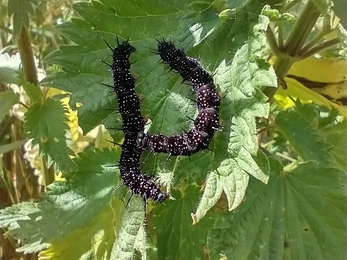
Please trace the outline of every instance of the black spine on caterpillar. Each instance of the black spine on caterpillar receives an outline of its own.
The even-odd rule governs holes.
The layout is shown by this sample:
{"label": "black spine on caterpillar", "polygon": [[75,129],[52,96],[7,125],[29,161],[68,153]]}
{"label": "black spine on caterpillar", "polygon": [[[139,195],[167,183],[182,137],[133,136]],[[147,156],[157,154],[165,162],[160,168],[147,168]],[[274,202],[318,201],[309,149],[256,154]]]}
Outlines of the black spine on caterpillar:
{"label": "black spine on caterpillar", "polygon": [[139,194],[146,202],[150,197],[153,201],[162,202],[169,196],[166,193],[162,192],[158,186],[154,177],[143,174],[140,170],[140,162],[141,150],[137,146],[137,137],[143,133],[145,122],[141,115],[140,106],[140,101],[135,92],[135,80],[130,71],[131,64],[129,60],[130,55],[135,51],[135,48],[126,41],[119,43],[117,38],[118,47],[114,48],[109,46],[113,53],[112,70],[114,82],[114,90],[117,95],[119,107],[119,111],[122,117],[122,129],[124,133],[124,141],[122,145],[122,151],[119,163],[120,174],[124,184],[128,187],[132,194]]}
{"label": "black spine on caterpillar", "polygon": [[138,146],[144,149],[148,149],[155,152],[167,153],[170,155],[184,155],[188,156],[193,154],[208,147],[214,134],[219,128],[219,114],[220,98],[213,82],[213,78],[200,64],[197,59],[187,56],[184,51],[176,48],[172,42],[168,42],[164,40],[158,40],[158,49],[156,53],[160,56],[162,61],[170,66],[171,69],[179,73],[183,80],[188,82],[197,96],[196,101],[199,113],[194,122],[194,128],[179,135],[166,136],[159,134],[155,135],[147,134],[141,134],[138,138]]}

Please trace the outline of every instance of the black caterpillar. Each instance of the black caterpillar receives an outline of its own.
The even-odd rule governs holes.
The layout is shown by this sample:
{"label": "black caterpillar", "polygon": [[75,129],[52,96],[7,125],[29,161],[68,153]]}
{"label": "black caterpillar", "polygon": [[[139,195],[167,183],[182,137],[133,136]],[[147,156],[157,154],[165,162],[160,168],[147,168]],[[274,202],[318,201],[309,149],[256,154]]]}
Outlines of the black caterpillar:
{"label": "black caterpillar", "polygon": [[184,51],[176,48],[172,42],[168,42],[164,40],[158,40],[158,49],[156,53],[160,56],[162,61],[170,66],[171,69],[179,73],[184,81],[187,81],[195,93],[197,97],[196,101],[199,113],[194,122],[194,128],[179,135],[166,136],[159,134],[155,135],[140,133],[137,141],[139,146],[143,149],[148,149],[154,152],[159,152],[166,153],[170,155],[183,155],[188,156],[193,154],[208,147],[214,134],[219,128],[219,114],[220,98],[213,82],[213,77],[199,64],[198,60],[185,55]]}
{"label": "black caterpillar", "polygon": [[122,129],[124,133],[124,141],[122,145],[122,151],[119,163],[120,174],[124,184],[128,187],[132,194],[139,194],[146,202],[150,197],[153,201],[162,202],[169,196],[166,193],[162,192],[158,186],[154,177],[143,174],[140,170],[140,161],[141,149],[138,149],[137,144],[137,137],[143,133],[145,122],[141,115],[140,106],[140,101],[135,92],[135,80],[130,71],[131,64],[129,60],[130,55],[137,50],[126,41],[125,41],[120,44],[117,38],[117,48],[112,48],[108,43],[107,45],[112,51],[113,60],[110,66],[112,70],[114,82],[113,89],[117,95],[119,107],[119,111],[122,117]]}
{"label": "black caterpillar", "polygon": [[169,64],[169,66],[180,74],[183,80],[188,82],[197,96],[196,101],[199,113],[197,117],[194,121],[194,127],[187,132],[177,135],[170,136],[145,134],[144,129],[145,122],[141,115],[140,102],[135,92],[135,80],[130,71],[131,64],[128,57],[136,50],[127,40],[120,44],[117,39],[118,46],[114,49],[107,44],[113,53],[113,62],[110,66],[113,72],[114,86],[112,86],[118,97],[119,109],[123,122],[122,129],[125,135],[119,166],[122,179],[124,183],[130,190],[133,194],[137,194],[146,200],[150,198],[155,201],[160,202],[164,201],[169,195],[160,190],[153,177],[140,173],[140,157],[143,150],[149,149],[155,152],[162,152],[172,155],[184,155],[188,156],[193,154],[208,147],[214,134],[219,128],[219,114],[220,98],[213,82],[213,77],[207,72],[202,67],[196,59],[186,56],[182,50],[176,49],[172,42],[158,41],[158,47],[157,54],[159,54],[163,62]]}

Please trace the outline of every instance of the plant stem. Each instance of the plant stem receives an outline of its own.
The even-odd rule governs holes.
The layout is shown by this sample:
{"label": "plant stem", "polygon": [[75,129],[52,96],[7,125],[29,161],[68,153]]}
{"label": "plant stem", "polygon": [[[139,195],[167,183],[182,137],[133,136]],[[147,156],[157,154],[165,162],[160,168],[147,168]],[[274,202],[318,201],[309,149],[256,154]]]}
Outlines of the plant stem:
{"label": "plant stem", "polygon": [[31,47],[31,43],[30,36],[29,36],[27,28],[23,26],[20,33],[18,40],[18,45],[21,59],[25,77],[26,81],[27,81],[36,85],[38,84],[37,73],[34,59],[33,52]]}
{"label": "plant stem", "polygon": [[290,157],[281,153],[277,152],[276,153],[277,156],[292,162],[296,162],[297,160]]}
{"label": "plant stem", "polygon": [[277,44],[277,42],[273,32],[270,26],[268,26],[266,31],[266,35],[269,46],[273,55],[278,56],[282,55],[283,54],[281,50],[279,48]]}
{"label": "plant stem", "polygon": [[284,41],[283,26],[283,22],[279,22],[278,27],[278,47],[281,51],[283,49]]}
{"label": "plant stem", "polygon": [[305,53],[321,40],[328,32],[324,30],[320,32],[300,51],[300,54]]}
{"label": "plant stem", "polygon": [[[285,87],[284,79],[288,73],[294,62],[302,59],[303,58],[300,54],[303,47],[316,22],[319,17],[320,13],[314,3],[308,1],[303,11],[300,15],[296,21],[292,30],[284,45],[283,44],[283,40],[279,40],[279,47],[270,26],[267,30],[266,34],[268,42],[272,52],[277,58],[273,66],[277,76],[280,84]],[[271,88],[266,89],[265,93],[271,101],[273,96],[276,92],[276,89]],[[283,37],[280,28],[279,36]]]}
{"label": "plant stem", "polygon": [[320,13],[315,5],[312,1],[308,1],[303,11],[295,22],[294,27],[291,32],[285,44],[284,49],[286,53],[293,57],[297,56],[302,48],[307,38],[319,17]]}
{"label": "plant stem", "polygon": [[0,29],[6,32],[7,33],[12,34],[12,30],[7,27],[3,25],[0,25]]}
{"label": "plant stem", "polygon": [[306,53],[302,53],[301,55],[301,59],[304,59],[309,57],[323,50],[333,46],[340,43],[340,40],[337,38],[330,40],[322,43],[322,44],[316,46],[308,50],[307,51]]}
{"label": "plant stem", "polygon": [[273,67],[276,73],[276,75],[282,79],[284,79],[286,76],[291,67],[296,60],[298,60],[298,58],[292,57],[288,55],[287,56],[281,55],[283,56],[278,56],[278,57]]}
{"label": "plant stem", "polygon": [[[4,185],[5,189],[6,190],[11,202],[11,204],[14,204],[20,201],[17,201],[13,194],[14,193],[13,188],[9,182],[8,181],[6,177],[6,175],[9,176],[10,174],[11,173],[7,173],[6,169],[2,169],[0,172],[0,176]],[[3,206],[2,204],[1,207]]]}

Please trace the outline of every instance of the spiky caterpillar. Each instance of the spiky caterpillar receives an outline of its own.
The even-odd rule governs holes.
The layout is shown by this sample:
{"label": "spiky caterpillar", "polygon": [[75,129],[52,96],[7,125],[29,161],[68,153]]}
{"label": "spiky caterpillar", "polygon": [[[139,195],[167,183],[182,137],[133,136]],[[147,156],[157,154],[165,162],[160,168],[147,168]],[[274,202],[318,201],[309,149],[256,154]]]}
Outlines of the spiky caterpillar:
{"label": "spiky caterpillar", "polygon": [[197,96],[196,101],[199,113],[194,122],[194,128],[179,135],[165,136],[161,134],[152,135],[141,132],[138,138],[138,146],[143,149],[147,149],[156,152],[168,153],[170,155],[184,155],[189,156],[201,150],[208,148],[210,142],[214,134],[219,128],[219,114],[220,98],[213,82],[213,78],[200,64],[197,59],[192,58],[186,55],[183,50],[177,49],[172,42],[168,42],[164,40],[158,40],[158,48],[157,52],[160,56],[162,61],[170,66],[171,69],[179,73],[183,80],[188,82]]}
{"label": "spiky caterpillar", "polygon": [[130,71],[131,64],[129,60],[131,53],[135,52],[135,48],[126,41],[119,43],[117,38],[117,47],[113,48],[107,44],[112,51],[113,57],[111,68],[112,70],[114,83],[113,88],[117,96],[119,107],[119,111],[122,118],[122,129],[124,133],[124,141],[122,145],[122,151],[119,163],[120,174],[124,184],[128,187],[132,194],[138,194],[146,201],[150,198],[154,201],[161,202],[165,200],[168,195],[160,190],[156,182],[154,177],[143,174],[140,170],[140,163],[141,149],[138,149],[137,144],[137,137],[142,134],[144,130],[144,120],[141,115],[140,106],[140,101],[135,92],[135,80]]}

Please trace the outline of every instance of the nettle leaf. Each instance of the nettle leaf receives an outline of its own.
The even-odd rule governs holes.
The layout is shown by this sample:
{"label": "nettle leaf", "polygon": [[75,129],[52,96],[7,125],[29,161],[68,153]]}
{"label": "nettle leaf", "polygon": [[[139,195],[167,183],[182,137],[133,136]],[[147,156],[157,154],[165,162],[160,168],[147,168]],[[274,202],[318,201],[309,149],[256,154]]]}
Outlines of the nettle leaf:
{"label": "nettle leaf", "polygon": [[347,137],[346,133],[347,125],[347,121],[343,121],[331,126],[328,126],[320,130],[320,132],[327,142],[333,145],[332,149],[328,151],[334,158],[336,162],[333,166],[339,167],[344,170],[347,171],[347,163],[346,159],[347,149],[346,142],[347,144]]}
{"label": "nettle leaf", "polygon": [[[153,37],[168,37],[178,32],[181,24],[170,22],[179,20],[189,12],[186,1],[175,1],[168,3],[161,1],[142,2],[134,1],[126,1],[110,2],[105,0],[100,2],[94,1],[90,3],[82,2],[74,4],[74,10],[85,20],[73,19],[73,24],[65,24],[60,27],[62,33],[80,46],[61,46],[59,50],[47,56],[45,61],[62,66],[65,71],[49,76],[40,83],[46,86],[52,86],[72,93],[70,103],[71,107],[78,110],[79,118],[79,124],[86,133],[97,125],[102,123],[109,127],[120,127],[107,118],[111,118],[115,121],[114,111],[104,109],[116,108],[117,104],[114,92],[99,83],[101,82],[113,85],[111,73],[108,67],[100,60],[111,61],[110,51],[104,41],[105,40],[112,45],[116,45],[116,36],[136,42],[135,46],[139,51],[131,57],[132,61],[136,61],[133,67],[135,75],[140,75],[140,85],[150,89],[146,90],[146,94],[159,86],[159,80],[152,80],[158,77],[157,71],[146,80],[147,74],[154,71],[158,67],[157,58],[150,54],[150,50],[155,48],[156,41]],[[159,94],[163,94],[166,90],[164,83]],[[151,55],[151,61],[146,60]],[[138,85],[137,90],[142,88]],[[152,42],[147,39],[152,38]],[[92,39],[87,41],[84,39]],[[140,95],[142,91],[138,91]]]}
{"label": "nettle leaf", "polygon": [[30,218],[26,215],[32,214],[30,213],[38,212],[39,210],[36,206],[36,204],[32,202],[22,202],[0,210],[0,227],[4,228],[8,228],[11,229],[19,227],[17,221],[22,220],[27,220]]}
{"label": "nettle leaf", "polygon": [[215,160],[219,160],[219,164],[208,176],[204,193],[197,210],[193,217],[195,222],[202,218],[205,214],[219,199],[223,191],[227,195],[229,211],[235,209],[242,201],[248,182],[249,174],[266,184],[269,176],[263,172],[251,156],[257,154],[256,117],[267,117],[269,112],[269,104],[266,103],[266,96],[261,92],[260,88],[265,86],[272,87],[277,86],[275,74],[273,70],[265,61],[261,59],[265,46],[265,37],[262,32],[266,29],[268,22],[267,17],[260,17],[259,23],[254,26],[254,36],[250,38],[248,43],[243,46],[237,51],[231,64],[221,63],[216,72],[217,83],[220,87],[225,96],[222,100],[221,113],[221,117],[223,121],[223,131],[215,143],[216,150],[214,154]]}
{"label": "nettle leaf", "polygon": [[[32,213],[28,214],[26,219],[21,219],[17,221],[18,227],[10,230],[9,234],[18,239],[25,241],[24,245],[17,250],[26,253],[36,252],[46,248],[52,243],[57,250],[72,250],[66,248],[66,243],[64,243],[64,239],[70,240],[74,236],[74,232],[82,232],[81,229],[92,233],[88,234],[96,240],[98,232],[102,232],[104,221],[112,223],[112,214],[108,213],[111,199],[114,189],[118,185],[119,177],[119,172],[110,167],[106,167],[103,165],[114,164],[120,155],[110,150],[103,150],[94,152],[90,151],[84,153],[77,159],[75,159],[76,164],[80,169],[76,172],[72,173],[68,181],[61,181],[55,182],[48,186],[48,191],[43,194],[44,201],[37,203],[36,207],[38,210]],[[113,216],[115,221],[120,218],[121,209],[124,208],[123,203],[118,203],[119,208],[114,211],[118,213]],[[88,247],[78,252],[82,254],[91,249],[88,243]],[[105,214],[111,218],[103,221],[100,221],[105,218]],[[97,218],[100,222],[97,229]],[[110,236],[110,233],[106,232],[105,236]],[[74,243],[70,243],[69,246],[73,247]],[[111,251],[111,244],[107,250]],[[59,248],[59,244],[64,246]],[[112,229],[108,232],[114,232]]]}
{"label": "nettle leaf", "polygon": [[54,163],[57,168],[67,173],[75,169],[75,165],[69,156],[74,154],[72,150],[67,147],[66,131],[68,127],[66,123],[68,119],[66,115],[67,111],[63,104],[48,97],[43,103],[38,102],[29,107],[25,115],[25,130],[28,134],[28,138],[33,138],[32,143],[34,145],[38,144],[40,153],[46,160],[49,168]]}
{"label": "nettle leaf", "polygon": [[110,128],[117,128],[121,127],[121,120],[120,115],[116,115],[115,110],[118,106],[116,101],[116,97],[112,89],[106,87],[99,84],[104,80],[100,77],[96,77],[95,75],[75,74],[60,72],[50,76],[41,83],[48,86],[53,86],[59,89],[72,93],[70,100],[70,108],[78,110],[79,125],[81,126],[85,133],[87,133],[98,125],[103,124]]}
{"label": "nettle leaf", "polygon": [[[114,215],[113,208],[120,209],[124,205],[117,199],[113,199],[110,203],[110,205],[105,206],[93,219],[86,227],[78,228],[74,230],[63,239],[53,243],[46,249],[40,252],[39,255],[40,259],[62,260],[69,259],[110,259],[112,244],[115,239],[115,231],[114,233],[115,226],[112,220],[113,218],[118,219],[120,218],[118,213]],[[76,241],[78,241],[78,246],[76,246]]]}
{"label": "nettle leaf", "polygon": [[24,1],[24,2],[20,0],[9,0],[8,3],[8,15],[11,16],[13,15],[13,36],[18,37],[23,26],[27,28],[29,27],[29,14],[34,16],[34,8],[37,4],[37,0],[32,0]]}
{"label": "nettle leaf", "polygon": [[332,165],[334,163],[334,159],[329,151],[332,147],[332,145],[326,142],[324,139],[314,127],[311,122],[304,117],[298,111],[294,110],[288,111],[283,111],[279,113],[276,117],[276,124],[278,128],[290,143],[295,150],[301,158],[305,161],[311,160],[315,160],[324,164]]}
{"label": "nettle leaf", "polygon": [[2,104],[0,108],[0,122],[4,119],[6,115],[14,104],[16,104],[19,100],[19,95],[10,90],[8,90],[0,93],[0,103]]}
{"label": "nettle leaf", "polygon": [[[136,89],[138,94],[144,97],[141,107],[144,115],[155,116],[163,101],[170,98],[171,93],[176,92],[185,97],[190,90],[180,84],[181,80],[177,74],[172,73],[168,74],[163,65],[158,64],[159,57],[150,52],[156,49],[156,38],[164,38],[173,40],[178,47],[182,47],[190,54],[196,57],[201,57],[201,61],[212,73],[223,59],[231,60],[233,54],[248,38],[250,28],[248,24],[256,21],[263,4],[252,5],[252,1],[241,10],[233,13],[230,19],[219,18],[219,13],[210,3],[208,8],[202,11],[195,10],[187,1],[176,0],[168,2],[156,0],[149,3],[145,1],[118,1],[116,6],[114,1],[101,0],[103,1],[80,2],[73,5],[76,12],[80,15],[82,19],[75,19],[58,27],[63,35],[75,42],[78,46],[60,46],[59,50],[47,56],[46,61],[50,63],[59,64],[65,71],[50,75],[41,82],[42,85],[55,87],[71,93],[70,106],[78,110],[80,127],[87,132],[97,125],[102,123],[109,127],[117,127],[108,119],[115,118],[112,111],[104,110],[117,107],[113,91],[98,84],[101,82],[113,85],[111,74],[107,65],[101,63],[100,59],[111,63],[110,51],[105,44],[104,39],[111,45],[116,45],[116,35],[121,39],[128,39],[138,50],[131,56],[133,73],[138,79]],[[170,134],[183,130],[182,124],[171,125]],[[187,104],[188,100],[184,97],[176,107],[182,104]],[[154,123],[153,131],[161,130]],[[193,103],[190,110],[194,113],[195,108]],[[187,118],[181,118],[181,122],[185,122]],[[267,4],[274,4],[280,1],[274,1]],[[152,109],[155,103],[157,109]],[[186,122],[185,128],[190,127]],[[208,26],[208,33],[204,33]],[[220,37],[226,41],[219,41]],[[191,51],[192,46],[197,46]]]}
{"label": "nettle leaf", "polygon": [[233,213],[220,214],[215,226],[209,233],[208,245],[211,259],[220,258],[222,254],[228,259],[253,259],[257,258],[268,259],[346,259],[346,254],[347,232],[346,219],[347,215],[346,200],[346,178],[345,173],[339,169],[320,165],[315,162],[308,162],[300,165],[291,172],[283,172],[279,169],[273,173],[267,185],[261,183],[251,179],[246,193],[245,200]]}
{"label": "nettle leaf", "polygon": [[180,191],[173,191],[174,201],[169,201],[165,203],[165,207],[156,208],[153,213],[154,217],[153,222],[153,232],[156,234],[158,250],[157,255],[157,259],[204,259],[204,247],[206,243],[207,234],[214,222],[216,217],[215,212],[210,212],[201,222],[196,225],[191,225],[190,218],[190,214],[194,209],[198,199],[199,191],[198,187],[189,187]]}
{"label": "nettle leaf", "polygon": [[145,219],[144,206],[144,202],[142,198],[138,197],[134,197],[131,201],[130,207],[123,214],[120,228],[117,234],[119,238],[115,241],[113,245],[110,259],[119,260],[129,260],[133,259],[134,253],[134,249],[138,250],[142,254],[142,259],[146,259],[146,234],[144,229]]}

